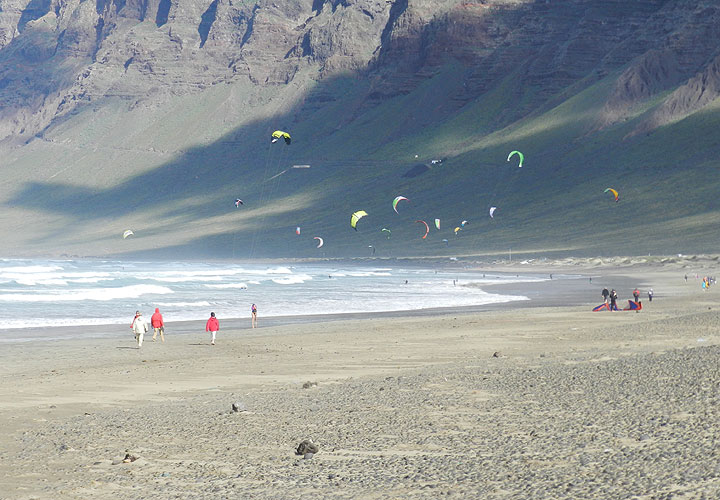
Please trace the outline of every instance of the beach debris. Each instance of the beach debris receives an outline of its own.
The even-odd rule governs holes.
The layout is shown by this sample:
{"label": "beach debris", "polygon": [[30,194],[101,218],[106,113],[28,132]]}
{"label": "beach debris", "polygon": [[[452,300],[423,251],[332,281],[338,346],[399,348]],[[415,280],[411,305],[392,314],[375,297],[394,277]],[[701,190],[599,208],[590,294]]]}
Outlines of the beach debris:
{"label": "beach debris", "polygon": [[303,457],[303,459],[311,459],[314,455],[314,453],[310,452],[308,453],[306,453]]}
{"label": "beach debris", "polygon": [[493,353],[492,357],[497,358],[503,357],[503,355],[498,351],[497,351]]}
{"label": "beach debris", "polygon": [[307,381],[302,385],[303,390],[304,389],[308,389],[312,387],[317,387],[317,382]]}
{"label": "beach debris", "polygon": [[123,463],[130,463],[134,462],[140,458],[136,456],[131,454],[126,450],[126,453],[124,457],[125,458],[113,460],[112,465],[117,465]]}
{"label": "beach debris", "polygon": [[241,412],[248,411],[248,410],[247,406],[243,403],[239,401],[232,403],[232,408],[233,412]]}
{"label": "beach debris", "polygon": [[297,447],[295,453],[297,455],[302,455],[306,458],[309,458],[304,455],[310,454],[312,459],[312,455],[313,455],[319,451],[319,447],[310,440],[303,440]]}

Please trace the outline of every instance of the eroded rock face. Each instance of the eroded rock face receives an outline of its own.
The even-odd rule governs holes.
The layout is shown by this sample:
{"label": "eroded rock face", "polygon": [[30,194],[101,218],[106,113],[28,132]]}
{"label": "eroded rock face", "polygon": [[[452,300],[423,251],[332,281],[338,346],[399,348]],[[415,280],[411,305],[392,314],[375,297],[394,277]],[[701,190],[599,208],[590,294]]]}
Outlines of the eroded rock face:
{"label": "eroded rock face", "polygon": [[525,0],[99,0],[95,2],[75,0],[0,0],[0,139],[32,136],[79,105],[96,101],[109,94],[132,101],[161,99],[162,95],[192,93],[223,82],[244,77],[259,86],[283,85],[295,80],[304,68],[303,78],[324,78],[340,72],[353,71],[373,82],[363,104],[369,107],[387,98],[407,93],[448,64],[462,65],[462,81],[448,92],[445,113],[454,111],[508,79],[515,79],[517,108],[501,119],[510,123],[572,88],[582,87],[614,73],[620,75],[597,125],[602,128],[624,118],[637,104],[659,93],[680,87],[640,128],[645,131],[703,107],[714,93],[716,58],[720,39],[720,8],[710,1],[668,0],[574,0],[561,2]]}

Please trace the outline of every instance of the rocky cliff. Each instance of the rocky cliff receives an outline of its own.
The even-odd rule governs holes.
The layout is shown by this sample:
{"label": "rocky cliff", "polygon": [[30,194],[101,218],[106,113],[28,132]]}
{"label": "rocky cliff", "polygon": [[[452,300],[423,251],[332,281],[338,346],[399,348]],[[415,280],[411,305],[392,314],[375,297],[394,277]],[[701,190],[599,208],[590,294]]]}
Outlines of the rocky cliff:
{"label": "rocky cliff", "polygon": [[[276,0],[272,1],[188,0],[111,1],[3,0],[0,4],[0,99],[3,103],[0,130],[4,139],[36,135],[65,113],[111,94],[122,96],[130,102],[147,99],[156,103],[166,94],[188,94],[235,79],[246,78],[258,86],[283,85],[291,82],[302,68],[312,68],[311,78],[319,79],[347,71],[361,73],[373,83],[366,97],[368,107],[397,94],[407,93],[451,61],[462,66],[462,88],[449,95],[447,112],[458,109],[508,78],[519,81],[516,98],[524,100],[504,122],[516,120],[579,82],[582,86],[625,67],[608,102],[602,122],[605,126],[624,116],[638,102],[685,84],[702,72],[712,79],[711,65],[720,45],[720,8],[712,2],[669,0],[575,0],[563,2],[528,0]],[[670,104],[646,124],[645,129],[692,110]]]}

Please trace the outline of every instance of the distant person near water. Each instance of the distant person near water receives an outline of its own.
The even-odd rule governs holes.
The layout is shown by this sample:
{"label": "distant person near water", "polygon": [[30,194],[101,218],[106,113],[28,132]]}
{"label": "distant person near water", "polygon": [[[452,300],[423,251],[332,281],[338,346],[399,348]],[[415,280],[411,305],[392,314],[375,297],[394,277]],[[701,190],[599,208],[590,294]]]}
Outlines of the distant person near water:
{"label": "distant person near water", "polygon": [[257,326],[257,308],[256,304],[253,303],[251,307],[251,328],[256,328]]}
{"label": "distant person near water", "polygon": [[133,331],[138,345],[138,349],[141,348],[143,341],[145,332],[148,332],[148,327],[144,320],[140,311],[136,311],[136,314],[131,325]]}
{"label": "distant person near water", "polygon": [[151,317],[151,324],[153,328],[154,333],[153,334],[152,340],[154,343],[159,332],[161,340],[164,344],[164,325],[163,318],[160,312],[159,313],[159,308],[155,308],[155,313]]}
{"label": "distant person near water", "polygon": [[648,291],[648,300],[651,301],[652,301],[654,292],[652,288],[651,287]]}
{"label": "distant person near water", "polygon": [[610,293],[608,289],[606,288],[604,288],[601,293],[602,296],[604,300],[604,303],[608,303],[608,299],[610,295]]}
{"label": "distant person near water", "polygon": [[210,317],[206,323],[206,332],[210,332],[211,336],[211,345],[215,345],[216,334],[219,330],[219,322],[216,317],[214,312],[210,312]]}
{"label": "distant person near water", "polygon": [[613,288],[610,292],[610,310],[613,311],[618,311],[617,302],[618,297],[617,293]]}

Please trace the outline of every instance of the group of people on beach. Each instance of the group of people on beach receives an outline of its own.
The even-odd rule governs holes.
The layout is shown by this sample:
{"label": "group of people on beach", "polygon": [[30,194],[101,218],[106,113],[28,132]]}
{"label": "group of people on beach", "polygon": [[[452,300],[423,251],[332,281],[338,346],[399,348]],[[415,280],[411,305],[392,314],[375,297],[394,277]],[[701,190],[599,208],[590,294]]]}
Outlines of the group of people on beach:
{"label": "group of people on beach", "polygon": [[[608,290],[606,286],[601,293],[605,304],[609,304],[609,309],[612,311],[619,311],[617,304],[618,299],[618,295],[615,289]],[[637,304],[640,304],[640,292],[638,288],[635,288],[632,293],[633,297],[633,301]],[[652,301],[654,294],[653,290],[654,289],[650,288],[647,293],[649,301]]]}
{"label": "group of people on beach", "polygon": [[[148,333],[149,329],[148,325],[144,320],[142,313],[137,310],[131,324],[131,330],[132,330],[139,349],[142,345],[145,333]],[[153,333],[152,342],[155,342],[158,335],[160,336],[161,342],[165,342],[164,334],[165,328],[163,317],[158,308],[155,308],[155,312],[151,317],[150,325],[153,327]],[[216,335],[219,330],[219,321],[216,316],[215,312],[211,312],[209,318],[206,322],[206,332],[210,332],[210,344],[215,346]],[[253,303],[251,306],[251,328],[257,328],[257,306]]]}

